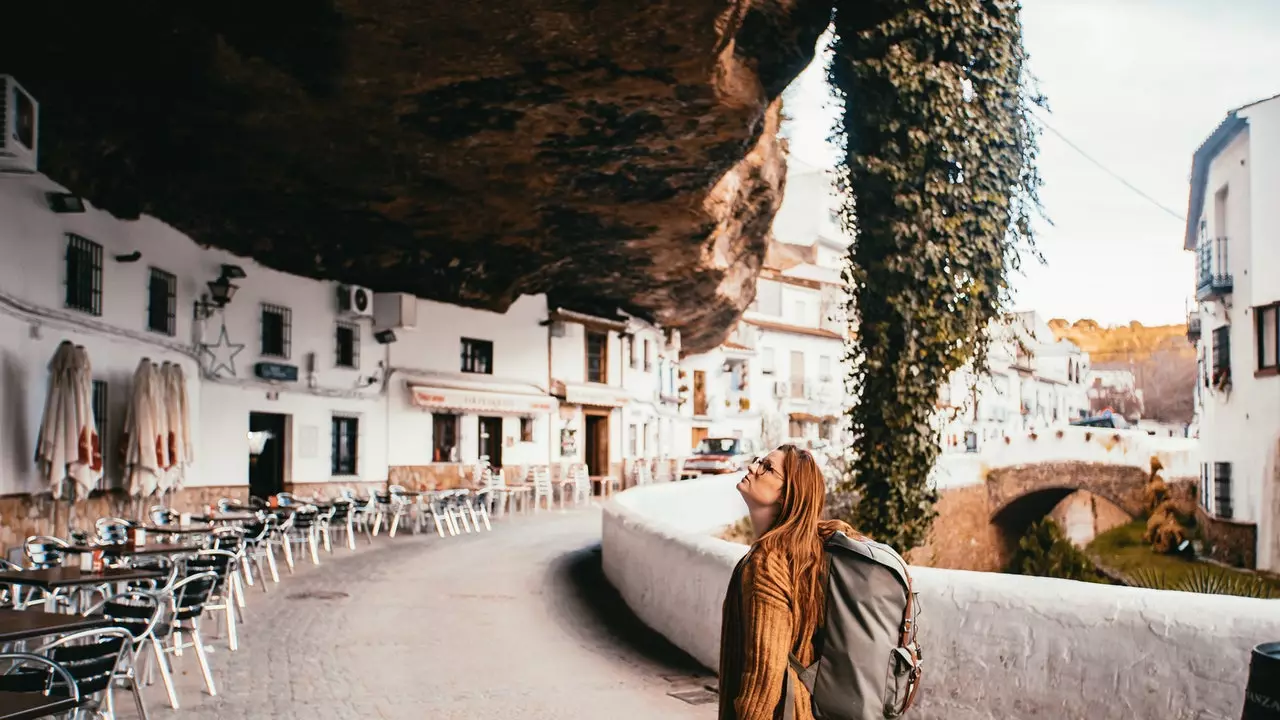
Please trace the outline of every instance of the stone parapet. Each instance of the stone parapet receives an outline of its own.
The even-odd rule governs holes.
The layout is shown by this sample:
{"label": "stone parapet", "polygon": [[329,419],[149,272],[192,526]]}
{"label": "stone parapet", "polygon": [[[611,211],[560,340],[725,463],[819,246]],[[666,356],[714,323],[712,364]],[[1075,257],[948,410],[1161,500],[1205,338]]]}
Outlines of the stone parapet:
{"label": "stone parapet", "polygon": [[[1251,648],[1257,643],[1280,639],[1280,612],[1276,601],[1120,587],[1045,578],[912,567],[923,610],[920,634],[927,666],[919,706],[910,716],[923,720],[976,720],[1035,717],[1099,719],[1237,717],[1242,706]],[[720,610],[733,566],[748,548],[713,537],[711,532],[742,517],[746,511],[734,488],[737,475],[650,486],[624,492],[606,507],[603,525],[603,559],[606,575],[638,617],[708,667],[715,668],[719,657]]]}

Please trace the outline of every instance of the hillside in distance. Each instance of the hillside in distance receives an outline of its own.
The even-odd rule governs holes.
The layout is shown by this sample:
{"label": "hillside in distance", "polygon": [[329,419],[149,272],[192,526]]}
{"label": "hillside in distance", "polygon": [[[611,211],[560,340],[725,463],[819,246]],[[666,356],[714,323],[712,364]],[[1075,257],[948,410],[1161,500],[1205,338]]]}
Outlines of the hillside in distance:
{"label": "hillside in distance", "polygon": [[1139,389],[1144,392],[1144,417],[1167,422],[1190,422],[1194,409],[1193,392],[1197,376],[1196,349],[1186,338],[1186,324],[1145,326],[1136,321],[1122,326],[1104,327],[1087,318],[1070,323],[1063,319],[1053,319],[1048,322],[1056,338],[1070,340],[1090,355],[1090,363],[1096,369],[1133,369]]}

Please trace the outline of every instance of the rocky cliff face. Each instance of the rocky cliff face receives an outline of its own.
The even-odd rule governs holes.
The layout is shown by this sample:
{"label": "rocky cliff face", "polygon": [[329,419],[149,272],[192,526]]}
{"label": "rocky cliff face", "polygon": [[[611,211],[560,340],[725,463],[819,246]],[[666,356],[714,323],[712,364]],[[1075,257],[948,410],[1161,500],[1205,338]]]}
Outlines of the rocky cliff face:
{"label": "rocky cliff face", "polygon": [[226,0],[218,3],[24,3],[11,8],[0,58],[0,71],[15,74],[42,104],[41,170],[119,216],[156,215],[199,240],[292,272],[502,311],[521,294],[544,292],[581,305],[618,305],[684,331],[685,347],[695,352],[716,344],[751,298],[782,189],[785,162],[777,137],[780,92],[809,61],[832,6],[819,0],[519,0],[491,3],[409,2],[405,0]]}

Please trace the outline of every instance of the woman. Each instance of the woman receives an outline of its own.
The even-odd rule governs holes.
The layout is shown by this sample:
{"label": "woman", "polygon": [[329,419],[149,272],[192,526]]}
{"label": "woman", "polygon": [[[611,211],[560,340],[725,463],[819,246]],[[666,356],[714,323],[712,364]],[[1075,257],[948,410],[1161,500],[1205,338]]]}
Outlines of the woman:
{"label": "woman", "polygon": [[[747,504],[757,540],[734,571],[724,604],[721,643],[719,714],[720,720],[771,720],[782,715],[781,701],[791,653],[805,667],[813,662],[812,636],[821,622],[825,598],[824,539],[839,530],[858,538],[847,524],[837,521],[822,521],[826,489],[823,474],[809,451],[785,444],[752,464],[737,488]],[[808,690],[794,677],[796,693],[795,720],[813,720]]]}

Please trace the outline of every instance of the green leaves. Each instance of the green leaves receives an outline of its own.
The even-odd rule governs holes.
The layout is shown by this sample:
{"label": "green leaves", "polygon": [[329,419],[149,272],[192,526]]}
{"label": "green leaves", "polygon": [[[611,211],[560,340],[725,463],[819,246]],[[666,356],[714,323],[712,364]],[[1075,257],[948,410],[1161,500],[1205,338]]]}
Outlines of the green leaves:
{"label": "green leaves", "polygon": [[1040,98],[1025,87],[1018,2],[1011,0],[881,0],[897,9],[888,21],[866,31],[855,23],[862,5],[852,0],[837,0],[835,18],[837,37],[828,77],[845,105],[836,131],[846,150],[838,175],[846,199],[842,222],[856,234],[846,273],[852,291],[847,316],[857,329],[850,343],[850,388],[860,400],[849,412],[854,437],[842,490],[861,496],[848,519],[861,531],[904,551],[925,541],[938,494],[926,482],[939,451],[931,423],[940,386],[970,358],[985,365],[986,327],[999,315],[1009,293],[1007,274],[1024,251],[1034,251],[1030,219],[1038,211],[1035,132],[1029,110]]}

